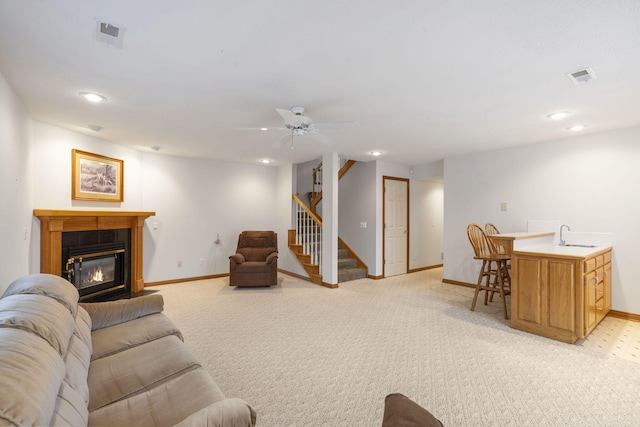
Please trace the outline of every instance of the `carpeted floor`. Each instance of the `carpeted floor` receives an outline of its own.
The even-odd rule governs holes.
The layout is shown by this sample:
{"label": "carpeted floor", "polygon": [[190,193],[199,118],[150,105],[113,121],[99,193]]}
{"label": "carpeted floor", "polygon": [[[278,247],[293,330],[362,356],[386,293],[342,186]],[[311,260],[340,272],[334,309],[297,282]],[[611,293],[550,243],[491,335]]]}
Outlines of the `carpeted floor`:
{"label": "carpeted floor", "polygon": [[393,392],[403,393],[431,411],[447,426],[640,426],[640,364],[578,345],[569,345],[511,329],[502,315],[499,298],[488,307],[479,304],[475,313],[469,310],[473,289],[441,283],[442,268],[374,281],[366,279],[343,283],[338,289],[327,289],[281,273],[278,285],[271,288],[233,288],[228,286],[228,277],[155,287],[165,300],[165,313],[182,329],[186,343],[212,375],[227,396],[243,398],[258,411],[258,426],[380,426],[382,418],[384,397]]}

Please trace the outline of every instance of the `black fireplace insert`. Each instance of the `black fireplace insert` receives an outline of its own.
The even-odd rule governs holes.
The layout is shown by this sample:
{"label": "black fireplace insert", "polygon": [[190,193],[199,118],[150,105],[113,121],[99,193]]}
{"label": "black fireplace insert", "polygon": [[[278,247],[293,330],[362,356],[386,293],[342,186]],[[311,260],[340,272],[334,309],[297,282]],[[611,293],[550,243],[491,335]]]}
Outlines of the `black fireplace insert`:
{"label": "black fireplace insert", "polygon": [[68,248],[65,266],[63,273],[69,281],[75,285],[79,292],[81,301],[91,299],[102,295],[126,291],[125,272],[125,244],[120,242],[103,244],[90,245]]}

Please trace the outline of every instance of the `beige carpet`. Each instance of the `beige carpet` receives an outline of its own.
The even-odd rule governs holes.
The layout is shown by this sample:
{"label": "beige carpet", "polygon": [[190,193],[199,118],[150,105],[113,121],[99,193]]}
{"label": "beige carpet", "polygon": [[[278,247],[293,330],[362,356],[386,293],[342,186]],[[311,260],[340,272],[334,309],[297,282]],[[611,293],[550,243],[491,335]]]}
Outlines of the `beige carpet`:
{"label": "beige carpet", "polygon": [[183,331],[186,343],[212,375],[227,396],[244,398],[258,411],[258,426],[380,426],[382,418],[384,396],[393,392],[403,393],[430,410],[447,426],[640,426],[640,364],[580,346],[565,344],[511,329],[502,317],[499,297],[489,308],[480,304],[474,313],[469,310],[473,289],[441,283],[442,268],[375,281],[364,279],[345,283],[332,290],[280,273],[277,287],[250,289],[230,288],[226,278],[154,287],[165,297],[165,312]]}

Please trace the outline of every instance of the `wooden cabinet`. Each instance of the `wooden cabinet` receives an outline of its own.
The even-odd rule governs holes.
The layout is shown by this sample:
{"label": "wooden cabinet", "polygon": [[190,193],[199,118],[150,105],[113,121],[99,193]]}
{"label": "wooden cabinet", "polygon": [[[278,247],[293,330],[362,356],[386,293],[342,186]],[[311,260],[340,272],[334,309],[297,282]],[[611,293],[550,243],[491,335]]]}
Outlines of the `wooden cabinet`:
{"label": "wooden cabinet", "polygon": [[522,252],[513,252],[512,260],[511,327],[565,342],[573,343],[589,334],[611,309],[611,248],[585,256]]}

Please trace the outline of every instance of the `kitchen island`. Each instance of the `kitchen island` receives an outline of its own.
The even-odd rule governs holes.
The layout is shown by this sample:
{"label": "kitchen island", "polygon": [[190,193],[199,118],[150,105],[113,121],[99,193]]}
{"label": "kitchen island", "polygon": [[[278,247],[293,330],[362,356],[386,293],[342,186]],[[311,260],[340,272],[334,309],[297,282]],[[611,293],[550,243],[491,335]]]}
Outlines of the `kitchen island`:
{"label": "kitchen island", "polygon": [[544,244],[514,250],[511,256],[511,327],[528,332],[569,343],[574,343],[588,335],[611,309],[611,246],[597,246],[587,247]]}

